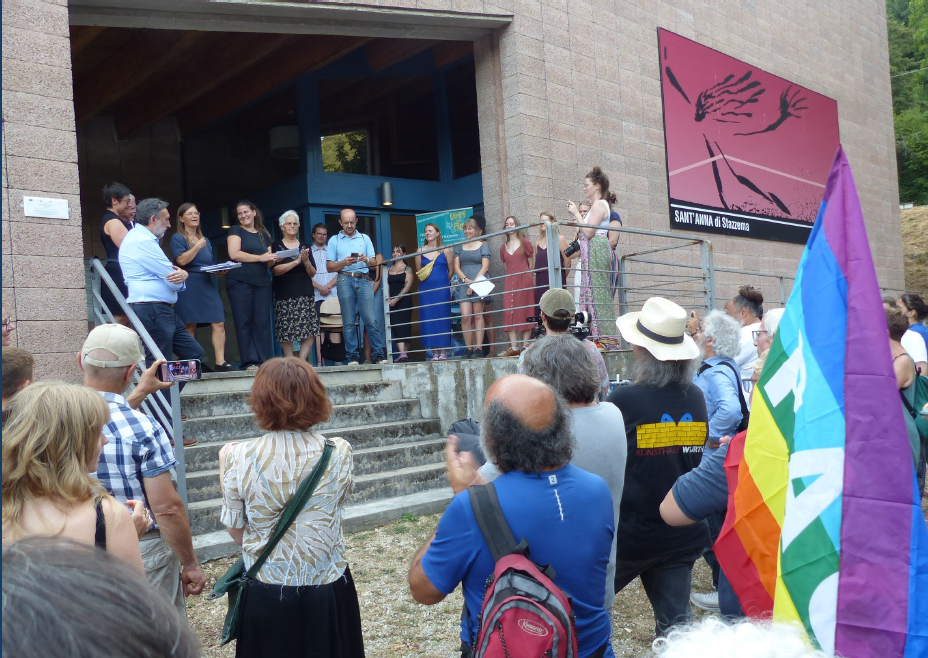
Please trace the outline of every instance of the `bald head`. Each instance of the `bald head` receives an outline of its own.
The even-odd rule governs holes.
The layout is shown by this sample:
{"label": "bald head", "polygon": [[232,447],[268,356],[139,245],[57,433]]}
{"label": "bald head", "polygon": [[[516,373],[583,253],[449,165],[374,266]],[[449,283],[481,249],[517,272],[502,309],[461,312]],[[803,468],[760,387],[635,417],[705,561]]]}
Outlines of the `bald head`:
{"label": "bald head", "polygon": [[516,470],[535,472],[561,467],[571,460],[574,442],[568,404],[545,383],[524,375],[508,375],[496,381],[487,391],[481,428],[481,442],[485,453],[501,473]]}
{"label": "bald head", "polygon": [[355,212],[351,209],[346,209],[341,210],[339,222],[344,233],[348,236],[353,236],[356,231],[357,219]]}
{"label": "bald head", "polygon": [[485,407],[497,399],[501,405],[529,429],[539,430],[549,426],[554,418],[557,402],[555,392],[546,383],[526,375],[515,374],[502,377],[491,385],[485,397]]}

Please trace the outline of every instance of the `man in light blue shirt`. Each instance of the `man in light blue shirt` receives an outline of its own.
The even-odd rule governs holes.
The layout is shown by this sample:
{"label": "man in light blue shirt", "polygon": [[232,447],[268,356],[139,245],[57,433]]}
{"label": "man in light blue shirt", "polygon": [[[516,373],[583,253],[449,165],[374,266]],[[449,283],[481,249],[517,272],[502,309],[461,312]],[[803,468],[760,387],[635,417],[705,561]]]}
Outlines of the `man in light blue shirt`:
{"label": "man in light blue shirt", "polygon": [[[743,418],[741,402],[742,391],[740,373],[735,359],[741,351],[741,339],[742,329],[738,321],[722,311],[716,310],[709,313],[703,321],[697,336],[703,361],[695,378],[695,383],[702,391],[706,402],[708,418],[708,435],[701,462],[702,466],[719,448],[723,437],[734,437]],[[721,571],[717,560],[711,548],[707,548],[704,556],[712,571],[714,591],[708,594],[691,593],[691,603],[704,610],[719,611],[719,582]],[[711,545],[715,544],[726,516],[723,511],[706,517],[709,526]]]}
{"label": "man in light blue shirt", "polygon": [[[136,226],[128,232],[119,248],[119,261],[128,289],[128,302],[166,359],[170,360],[175,353],[180,360],[191,359],[203,360],[204,350],[185,329],[184,325],[174,312],[174,304],[177,299],[177,292],[184,289],[188,273],[177,266],[173,266],[158,244],[170,224],[170,214],[165,201],[155,198],[142,200],[137,206]],[[155,359],[146,346],[146,358],[150,365]]]}
{"label": "man in light blue shirt", "polygon": [[382,332],[382,322],[374,313],[373,287],[368,274],[368,263],[375,264],[375,250],[369,237],[356,230],[357,218],[353,210],[344,208],[341,212],[339,222],[343,230],[329,239],[327,246],[327,271],[338,273],[337,292],[342,316],[348,365],[360,364],[358,334],[355,328],[359,314],[367,328],[371,343],[371,358],[374,363],[386,363]]}

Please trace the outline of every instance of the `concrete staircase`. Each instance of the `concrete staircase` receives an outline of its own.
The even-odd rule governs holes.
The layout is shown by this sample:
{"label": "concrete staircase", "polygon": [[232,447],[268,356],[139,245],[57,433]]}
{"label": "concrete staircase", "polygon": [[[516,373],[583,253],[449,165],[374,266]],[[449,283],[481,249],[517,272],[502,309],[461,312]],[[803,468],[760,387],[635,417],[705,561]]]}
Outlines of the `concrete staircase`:
{"label": "concrete staircase", "polygon": [[[328,436],[340,436],[352,444],[354,452],[355,488],[346,511],[345,530],[355,531],[387,522],[407,513],[422,514],[442,511],[453,496],[445,478],[443,450],[445,440],[438,419],[422,418],[419,399],[405,399],[401,381],[384,382],[379,366],[328,367],[318,371],[333,405],[333,413],[327,422],[314,428]],[[201,561],[231,555],[239,550],[219,522],[221,500],[218,473],[218,452],[226,442],[248,440],[262,435],[247,404],[254,372],[207,373],[202,380],[188,384],[181,395],[183,413],[189,417],[184,423],[184,434],[199,439],[199,444],[185,450],[190,523],[198,556]]]}

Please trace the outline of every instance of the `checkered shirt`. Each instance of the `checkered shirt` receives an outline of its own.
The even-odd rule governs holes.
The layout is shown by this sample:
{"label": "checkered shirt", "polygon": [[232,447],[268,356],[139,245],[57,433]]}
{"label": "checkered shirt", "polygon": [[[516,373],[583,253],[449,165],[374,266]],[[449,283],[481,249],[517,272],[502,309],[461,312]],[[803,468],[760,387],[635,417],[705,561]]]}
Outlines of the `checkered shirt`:
{"label": "checkered shirt", "polygon": [[130,499],[141,500],[150,510],[142,479],[156,476],[175,468],[176,461],[173,449],[163,428],[150,417],[130,407],[123,396],[105,392],[100,392],[109,405],[111,417],[109,423],[104,426],[103,432],[109,443],[103,447],[96,476],[103,486],[121,503]]}

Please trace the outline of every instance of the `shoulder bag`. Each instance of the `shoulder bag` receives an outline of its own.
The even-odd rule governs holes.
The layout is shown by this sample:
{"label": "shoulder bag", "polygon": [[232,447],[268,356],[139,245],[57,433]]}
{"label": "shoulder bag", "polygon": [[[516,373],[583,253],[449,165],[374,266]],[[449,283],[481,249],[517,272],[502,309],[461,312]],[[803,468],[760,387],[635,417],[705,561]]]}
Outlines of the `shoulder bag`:
{"label": "shoulder bag", "polygon": [[228,594],[228,608],[221,636],[221,645],[226,644],[237,637],[244,599],[242,595],[243,588],[249,581],[253,580],[278,543],[290,527],[311,497],[327,467],[334,449],[334,441],[326,439],[322,455],[311,473],[301,484],[281,515],[274,533],[251,567],[246,571],[244,567],[244,559],[240,558],[217,582],[207,599],[212,601],[224,594]]}

